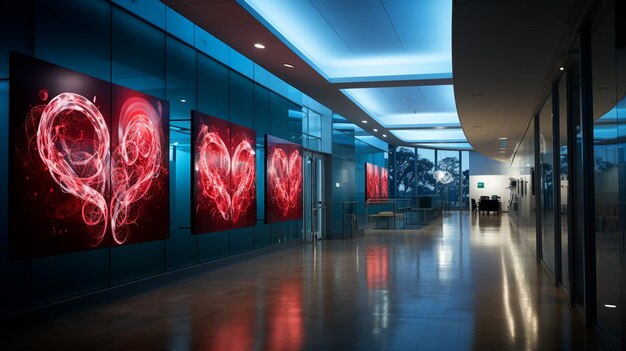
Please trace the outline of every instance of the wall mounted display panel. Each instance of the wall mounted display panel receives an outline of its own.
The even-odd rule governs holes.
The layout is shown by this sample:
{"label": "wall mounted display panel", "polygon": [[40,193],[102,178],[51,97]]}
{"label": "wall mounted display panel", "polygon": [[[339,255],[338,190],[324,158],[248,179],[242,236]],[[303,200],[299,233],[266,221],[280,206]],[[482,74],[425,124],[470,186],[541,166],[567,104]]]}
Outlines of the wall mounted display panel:
{"label": "wall mounted display panel", "polygon": [[387,168],[382,167],[380,173],[380,185],[381,183],[380,194],[381,198],[388,198],[389,196],[389,179],[388,172]]}
{"label": "wall mounted display panel", "polygon": [[302,160],[302,146],[270,135],[266,135],[266,161],[265,222],[270,223],[301,219],[303,211],[302,208],[302,183],[303,179]]}
{"label": "wall mounted display panel", "polygon": [[389,180],[388,169],[371,163],[365,163],[365,169],[366,201],[369,199],[376,198],[380,199],[389,197]]}
{"label": "wall mounted display panel", "polygon": [[197,234],[250,226],[254,226],[256,222],[256,156],[255,145],[256,133],[251,129],[196,111],[192,111],[194,149],[194,185],[192,209],[192,233]]}
{"label": "wall mounted display panel", "polygon": [[365,168],[366,172],[365,176],[366,182],[366,190],[365,192],[366,196],[366,200],[374,198],[379,198],[380,196],[379,177],[378,172],[379,174],[378,166],[367,162]]}
{"label": "wall mounted display panel", "polygon": [[123,244],[162,239],[169,237],[169,189],[167,156],[169,104],[165,101],[36,59],[13,52],[11,56],[10,117],[10,168],[11,186],[9,197],[12,204],[9,219],[11,259],[23,259]]}

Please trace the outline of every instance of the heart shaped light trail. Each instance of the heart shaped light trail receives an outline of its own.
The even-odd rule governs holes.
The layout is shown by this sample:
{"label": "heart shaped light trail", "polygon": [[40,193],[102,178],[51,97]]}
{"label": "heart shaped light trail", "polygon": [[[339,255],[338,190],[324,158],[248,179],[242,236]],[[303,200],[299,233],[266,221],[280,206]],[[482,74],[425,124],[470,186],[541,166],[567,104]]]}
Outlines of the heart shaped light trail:
{"label": "heart shaped light trail", "polygon": [[[54,97],[42,110],[40,106],[34,107],[29,114],[27,125],[34,123],[32,119],[39,120],[36,135],[36,141],[40,159],[62,191],[72,195],[79,200],[82,219],[89,234],[85,241],[88,246],[97,247],[105,238],[110,221],[112,237],[116,244],[124,244],[128,238],[128,226],[136,222],[141,212],[141,200],[149,199],[154,192],[159,174],[163,169],[163,160],[161,144],[162,139],[160,121],[161,116],[147,100],[137,97],[128,98],[123,105],[119,117],[118,136],[119,142],[111,157],[110,132],[104,117],[93,103],[81,95],[72,93],[63,93]],[[110,205],[107,201],[109,185],[112,193]],[[70,212],[58,208],[57,213]]]}
{"label": "heart shaped light trail", "polygon": [[288,216],[290,210],[299,206],[299,204],[302,181],[302,159],[298,150],[294,150],[288,155],[284,148],[276,147],[268,159],[268,167],[267,171],[268,179],[271,185],[271,197],[282,213],[284,217]]}
{"label": "heart shaped light trail", "polygon": [[194,178],[195,194],[195,210],[193,214],[192,231],[197,234],[248,226],[256,224],[256,154],[254,146],[256,133],[248,128],[217,118],[194,111],[194,119],[195,151],[194,160],[195,174]]}
{"label": "heart shaped light trail", "polygon": [[166,239],[170,234],[168,141],[169,105],[167,101],[25,55],[11,52],[9,69],[11,78],[9,111],[10,158],[9,221],[9,255],[11,260],[21,260],[126,244]]}
{"label": "heart shaped light trail", "polygon": [[[41,113],[36,134],[37,147],[41,160],[49,171],[52,178],[64,192],[72,195],[80,199],[82,219],[87,226],[88,232],[87,244],[92,247],[98,246],[105,237],[108,221],[108,206],[104,195],[107,186],[110,152],[110,141],[108,128],[104,118],[96,106],[90,101],[81,95],[70,93],[62,93],[53,98],[45,107]],[[38,118],[38,113],[41,109],[36,107],[29,113],[29,118]],[[88,137],[91,131],[94,136]]]}
{"label": "heart shaped light trail", "polygon": [[269,223],[279,221],[293,220],[302,218],[302,181],[303,177],[302,162],[302,151],[299,145],[271,136],[267,136],[266,145],[267,151],[266,168],[266,222]]}
{"label": "heart shaped light trail", "polygon": [[140,97],[131,97],[124,102],[118,117],[117,134],[118,144],[112,154],[111,177],[112,187],[111,210],[111,223],[112,237],[116,244],[122,244],[127,241],[129,233],[129,226],[136,223],[140,215],[144,212],[142,200],[149,200],[156,192],[160,173],[164,172],[161,127],[161,105],[157,104],[158,112],[149,101]]}

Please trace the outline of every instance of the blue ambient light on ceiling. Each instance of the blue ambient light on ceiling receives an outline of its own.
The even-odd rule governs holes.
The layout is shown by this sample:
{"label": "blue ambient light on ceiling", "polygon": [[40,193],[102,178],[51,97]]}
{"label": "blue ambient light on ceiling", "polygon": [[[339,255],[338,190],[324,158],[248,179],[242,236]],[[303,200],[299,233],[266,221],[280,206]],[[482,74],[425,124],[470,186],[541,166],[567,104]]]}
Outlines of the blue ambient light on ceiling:
{"label": "blue ambient light on ceiling", "polygon": [[451,43],[452,0],[424,1],[415,0],[401,1],[339,1],[317,0],[236,0],[295,52],[330,82],[356,82],[390,80],[452,78]]}
{"label": "blue ambient light on ceiling", "polygon": [[415,142],[424,143],[459,142],[468,142],[461,128],[456,129],[435,129],[425,130],[403,129],[390,130],[394,135],[403,141],[415,143]]}
{"label": "blue ambient light on ceiling", "polygon": [[460,127],[459,119],[457,114],[454,93],[452,85],[434,85],[428,86],[394,87],[341,89],[341,91],[363,110],[387,128],[434,127]]}
{"label": "blue ambient light on ceiling", "polygon": [[473,150],[473,147],[468,143],[418,143],[420,144],[415,144],[415,146],[420,147],[424,147],[442,149],[446,149],[467,150]]}

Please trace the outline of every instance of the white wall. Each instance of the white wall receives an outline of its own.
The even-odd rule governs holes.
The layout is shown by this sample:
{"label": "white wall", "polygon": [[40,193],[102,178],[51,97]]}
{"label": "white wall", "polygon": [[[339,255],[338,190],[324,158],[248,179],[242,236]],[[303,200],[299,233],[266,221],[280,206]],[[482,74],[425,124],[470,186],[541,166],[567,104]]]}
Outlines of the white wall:
{"label": "white wall", "polygon": [[469,154],[470,175],[506,175],[510,174],[509,165],[506,163],[494,160],[472,150]]}
{"label": "white wall", "polygon": [[[497,195],[501,197],[503,211],[507,211],[507,207],[510,196],[510,190],[507,188],[510,184],[508,175],[470,175],[470,199],[473,198],[478,202],[481,196],[486,196]],[[484,188],[477,188],[478,182],[484,182]]]}

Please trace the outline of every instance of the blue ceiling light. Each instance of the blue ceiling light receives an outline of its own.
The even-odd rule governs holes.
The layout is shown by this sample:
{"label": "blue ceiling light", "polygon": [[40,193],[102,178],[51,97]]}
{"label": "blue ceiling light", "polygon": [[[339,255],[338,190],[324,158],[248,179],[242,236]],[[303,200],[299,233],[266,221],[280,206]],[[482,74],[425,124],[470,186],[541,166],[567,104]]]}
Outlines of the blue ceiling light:
{"label": "blue ceiling light", "polygon": [[[467,143],[457,114],[453,85],[432,85],[435,79],[444,84],[452,78],[451,34],[452,20],[452,0],[342,0],[236,0],[240,4],[302,59],[330,83],[351,83],[355,86],[362,82],[390,82],[404,80],[415,80],[415,86],[407,86],[340,89],[343,93],[365,112],[401,140],[408,143]],[[381,137],[386,138],[385,130],[381,130]],[[420,80],[432,80],[423,84]]]}
{"label": "blue ceiling light", "polygon": [[453,89],[452,85],[433,86],[394,87],[378,88],[365,88],[343,89],[340,90],[362,109],[385,127],[390,128],[431,127],[439,126],[444,127],[461,127],[456,109]]}
{"label": "blue ceiling light", "polygon": [[452,0],[427,1],[417,0],[396,1],[380,0],[346,1],[316,0],[236,0],[288,46],[330,82],[363,82],[367,81],[452,78],[451,44]]}
{"label": "blue ceiling light", "polygon": [[440,149],[445,149],[466,150],[473,150],[472,146],[468,143],[420,143],[415,145],[415,146],[420,147],[435,148]]}
{"label": "blue ceiling light", "polygon": [[416,143],[430,143],[453,142],[468,142],[461,128],[456,129],[437,129],[423,130],[401,129],[395,129],[390,131],[401,140],[405,142]]}

